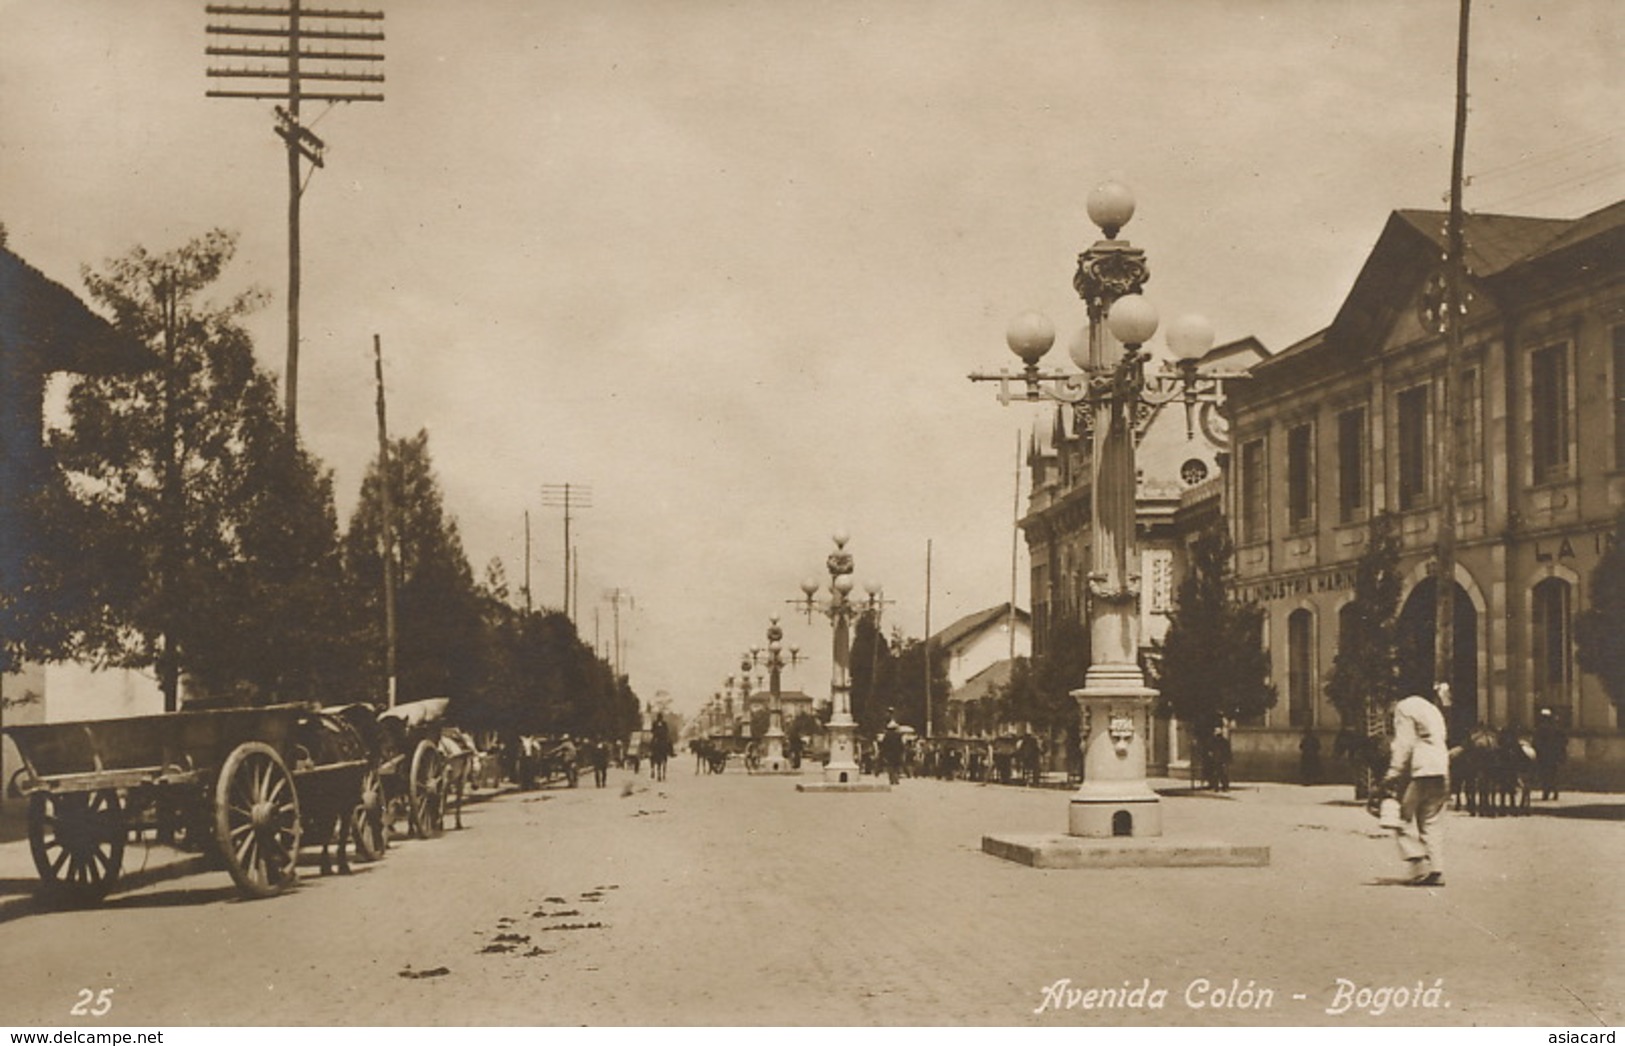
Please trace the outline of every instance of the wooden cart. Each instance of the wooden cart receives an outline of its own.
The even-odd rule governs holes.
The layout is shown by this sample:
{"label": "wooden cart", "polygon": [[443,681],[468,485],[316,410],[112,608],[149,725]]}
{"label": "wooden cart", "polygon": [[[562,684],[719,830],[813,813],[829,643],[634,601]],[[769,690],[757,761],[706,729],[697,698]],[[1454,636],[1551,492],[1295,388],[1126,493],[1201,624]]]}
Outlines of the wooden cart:
{"label": "wooden cart", "polygon": [[96,903],[117,885],[127,839],[135,832],[152,828],[162,841],[192,848],[213,848],[245,897],[263,897],[281,892],[294,880],[301,839],[309,828],[316,836],[332,829],[331,817],[359,817],[364,780],[374,763],[359,735],[342,719],[303,704],[184,712],[119,719],[12,726],[6,729],[24,761],[16,786],[29,800],[29,844],[45,892],[72,903]]}

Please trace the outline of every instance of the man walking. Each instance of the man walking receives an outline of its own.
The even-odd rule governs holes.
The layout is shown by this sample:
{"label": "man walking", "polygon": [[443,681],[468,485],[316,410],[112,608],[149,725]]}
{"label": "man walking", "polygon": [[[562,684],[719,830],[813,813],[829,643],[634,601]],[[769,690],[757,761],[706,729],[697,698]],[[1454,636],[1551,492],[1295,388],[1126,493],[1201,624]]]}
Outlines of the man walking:
{"label": "man walking", "polygon": [[879,754],[891,785],[897,785],[904,758],[904,741],[899,724],[894,719],[889,721],[879,744]]}
{"label": "man walking", "polygon": [[1389,765],[1382,782],[1385,793],[1400,795],[1401,826],[1396,830],[1397,843],[1409,869],[1405,882],[1411,885],[1439,886],[1444,884],[1442,852],[1442,816],[1449,797],[1448,778],[1449,752],[1446,741],[1446,722],[1440,706],[1450,707],[1449,684],[1440,682],[1433,689],[1438,704],[1419,695],[1406,696],[1394,706],[1394,736]]}

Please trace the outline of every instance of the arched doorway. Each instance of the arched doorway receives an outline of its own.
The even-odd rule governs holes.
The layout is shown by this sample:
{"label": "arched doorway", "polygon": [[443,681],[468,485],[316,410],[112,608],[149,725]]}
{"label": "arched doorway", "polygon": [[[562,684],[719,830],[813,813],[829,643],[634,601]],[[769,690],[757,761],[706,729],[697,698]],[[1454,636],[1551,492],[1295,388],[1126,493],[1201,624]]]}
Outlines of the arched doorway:
{"label": "arched doorway", "polygon": [[[1427,577],[1416,583],[1404,604],[1396,624],[1401,687],[1404,694],[1427,694],[1432,687],[1435,644],[1436,578]],[[1454,597],[1453,628],[1452,708],[1448,714],[1451,738],[1456,739],[1477,724],[1479,705],[1477,610],[1468,594],[1459,583],[1451,582]]]}

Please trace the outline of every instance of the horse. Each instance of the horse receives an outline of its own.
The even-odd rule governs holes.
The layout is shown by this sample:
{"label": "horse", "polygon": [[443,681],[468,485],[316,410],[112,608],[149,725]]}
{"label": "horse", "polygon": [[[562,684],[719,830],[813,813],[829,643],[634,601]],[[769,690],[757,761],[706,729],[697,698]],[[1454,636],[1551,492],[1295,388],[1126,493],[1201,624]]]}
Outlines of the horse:
{"label": "horse", "polygon": [[368,760],[370,755],[361,737],[347,719],[335,714],[313,712],[300,717],[295,727],[295,754],[293,770],[309,782],[300,795],[300,815],[306,844],[321,846],[320,874],[331,874],[334,867],[333,849],[336,843],[336,865],[339,873],[349,875],[348,846],[355,830],[355,813],[362,800],[361,789],[364,770],[341,772],[336,770],[317,778],[322,768],[338,763]]}
{"label": "horse", "polygon": [[1526,814],[1530,811],[1531,793],[1531,780],[1534,771],[1536,754],[1531,738],[1515,726],[1510,724],[1501,731],[1499,738],[1500,757],[1496,785],[1502,813]]}
{"label": "horse", "polygon": [[454,800],[454,825],[456,829],[462,829],[461,811],[466,793],[474,774],[479,753],[471,737],[459,728],[447,726],[440,731],[437,744],[445,762],[446,794],[448,800]]}
{"label": "horse", "polygon": [[1529,781],[1534,762],[1533,748],[1516,727],[1509,725],[1498,733],[1487,725],[1480,724],[1473,727],[1463,744],[1451,750],[1452,791],[1455,810],[1465,807],[1470,816],[1490,816],[1527,812],[1529,805]]}
{"label": "horse", "polygon": [[663,734],[656,733],[651,740],[649,748],[649,755],[651,778],[660,781],[665,781],[667,763],[672,753],[670,741]]}

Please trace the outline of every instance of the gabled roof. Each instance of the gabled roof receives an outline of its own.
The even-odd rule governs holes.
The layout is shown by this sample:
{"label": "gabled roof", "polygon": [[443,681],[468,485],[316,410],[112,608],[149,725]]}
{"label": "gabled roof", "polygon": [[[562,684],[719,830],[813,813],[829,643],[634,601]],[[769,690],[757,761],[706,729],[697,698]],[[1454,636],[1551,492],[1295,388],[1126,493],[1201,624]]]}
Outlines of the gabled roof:
{"label": "gabled roof", "polygon": [[[1468,269],[1478,277],[1490,277],[1544,249],[1575,225],[1575,221],[1517,216],[1468,214],[1463,217]],[[1394,213],[1435,244],[1441,255],[1447,246],[1446,225],[1449,213],[1442,211],[1405,209]]]}
{"label": "gabled roof", "polygon": [[1625,226],[1625,199],[1574,221],[1561,233],[1521,262],[1534,262],[1560,252],[1569,247],[1574,246]]}
{"label": "gabled roof", "polygon": [[[974,635],[1007,619],[1011,613],[1011,604],[1006,602],[985,610],[967,615],[954,622],[931,637],[931,642],[943,648],[953,647]],[[1020,623],[1030,623],[1030,614],[1017,607],[1014,614]]]}
{"label": "gabled roof", "polygon": [[[1416,288],[1440,267],[1447,243],[1445,211],[1405,209],[1392,212],[1331,324],[1256,365],[1252,373],[1267,385],[1281,381],[1292,382],[1300,369],[1298,360],[1312,360],[1318,374],[1335,365],[1355,366],[1380,349],[1381,340],[1401,310],[1411,307]],[[1598,238],[1625,225],[1624,200],[1579,219],[1556,219],[1490,214],[1467,214],[1463,224],[1470,278],[1490,299],[1497,284],[1504,289],[1517,278],[1505,274]],[[1239,398],[1248,398],[1248,389],[1241,389]]]}
{"label": "gabled roof", "polygon": [[998,690],[1008,684],[1011,678],[1015,661],[1010,659],[1002,659],[991,664],[968,679],[964,684],[949,695],[950,701],[976,701],[995,696]]}
{"label": "gabled roof", "polygon": [[118,331],[112,324],[95,313],[71,291],[42,274],[9,249],[0,246],[0,346],[8,353],[18,353],[27,370],[42,374],[57,371],[84,373],[112,373],[142,370],[157,363],[145,347]]}

